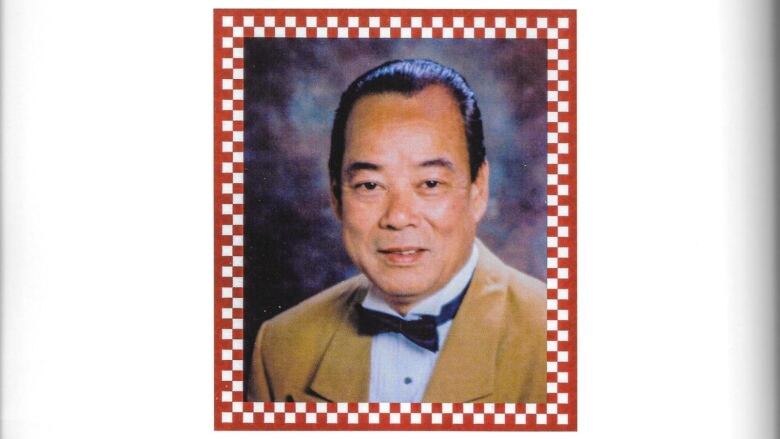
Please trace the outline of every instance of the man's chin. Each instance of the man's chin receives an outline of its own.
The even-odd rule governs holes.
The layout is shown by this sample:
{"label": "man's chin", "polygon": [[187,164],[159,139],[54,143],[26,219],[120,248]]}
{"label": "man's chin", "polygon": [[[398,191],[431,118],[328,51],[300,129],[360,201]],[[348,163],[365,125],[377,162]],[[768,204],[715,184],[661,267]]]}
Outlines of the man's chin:
{"label": "man's chin", "polygon": [[397,284],[389,285],[376,284],[386,302],[391,302],[399,304],[411,304],[431,294],[426,289],[419,286],[410,284],[402,285]]}

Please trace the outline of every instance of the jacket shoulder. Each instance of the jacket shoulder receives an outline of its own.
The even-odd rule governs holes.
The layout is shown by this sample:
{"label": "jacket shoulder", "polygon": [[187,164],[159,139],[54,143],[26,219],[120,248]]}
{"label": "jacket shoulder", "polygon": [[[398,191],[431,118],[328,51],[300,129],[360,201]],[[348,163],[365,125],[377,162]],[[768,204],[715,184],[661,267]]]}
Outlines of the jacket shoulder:
{"label": "jacket shoulder", "polygon": [[534,325],[543,329],[546,325],[546,298],[547,292],[545,283],[527,274],[507,266],[506,269],[508,277],[508,294],[509,310],[512,311],[522,313],[524,317],[534,323]]}
{"label": "jacket shoulder", "polygon": [[544,319],[546,306],[546,287],[545,283],[529,275],[509,266],[493,253],[482,243],[478,241],[481,261],[478,266],[481,276],[485,283],[500,286],[506,295],[510,307],[515,308],[511,305],[518,305],[517,310],[523,310],[532,314],[539,315]]}
{"label": "jacket shoulder", "polygon": [[544,282],[529,275],[513,268],[506,266],[506,270],[508,275],[508,283],[509,289],[514,296],[521,300],[535,303],[540,302],[544,304],[546,297],[546,286]]}
{"label": "jacket shoulder", "polygon": [[358,275],[337,284],[312,296],[264,323],[265,329],[265,336],[272,339],[283,338],[287,340],[276,340],[282,342],[294,342],[291,337],[301,338],[307,335],[318,336],[334,332],[353,302],[362,299],[363,292],[368,288],[368,280],[362,275]]}

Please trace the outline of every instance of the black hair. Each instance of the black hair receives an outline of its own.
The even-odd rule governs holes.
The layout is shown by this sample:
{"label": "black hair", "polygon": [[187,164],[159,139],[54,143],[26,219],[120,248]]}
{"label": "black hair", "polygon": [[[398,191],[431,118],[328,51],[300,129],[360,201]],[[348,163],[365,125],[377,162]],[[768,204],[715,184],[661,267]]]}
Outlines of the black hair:
{"label": "black hair", "polygon": [[345,139],[347,120],[354,105],[362,96],[386,93],[399,93],[411,97],[431,85],[442,85],[448,89],[457,102],[463,119],[468,151],[471,179],[475,180],[480,167],[485,161],[486,154],[483,139],[483,129],[481,115],[474,92],[463,77],[453,69],[433,61],[424,59],[406,59],[389,61],[366,72],[352,82],[342,95],[335,114],[331,136],[331,146],[328,166],[329,170],[331,189],[337,201],[341,202],[341,174],[345,149]]}

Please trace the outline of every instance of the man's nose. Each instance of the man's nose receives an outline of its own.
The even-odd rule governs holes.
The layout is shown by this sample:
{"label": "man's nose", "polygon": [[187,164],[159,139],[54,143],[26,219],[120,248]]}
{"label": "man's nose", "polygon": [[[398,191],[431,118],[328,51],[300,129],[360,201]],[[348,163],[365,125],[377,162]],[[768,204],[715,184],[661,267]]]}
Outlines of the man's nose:
{"label": "man's nose", "polygon": [[407,227],[418,225],[418,217],[414,193],[412,191],[392,190],[388,193],[384,214],[380,221],[380,227],[392,230],[401,230]]}

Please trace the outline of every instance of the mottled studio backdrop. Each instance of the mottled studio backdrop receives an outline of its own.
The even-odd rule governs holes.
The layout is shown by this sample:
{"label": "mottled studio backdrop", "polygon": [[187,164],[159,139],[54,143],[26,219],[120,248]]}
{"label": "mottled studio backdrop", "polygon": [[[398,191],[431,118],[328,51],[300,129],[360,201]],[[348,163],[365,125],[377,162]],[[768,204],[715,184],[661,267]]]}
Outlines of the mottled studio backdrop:
{"label": "mottled studio backdrop", "polygon": [[[545,187],[546,183],[546,53],[545,40],[431,40],[313,39],[267,39],[248,39],[245,48],[245,351],[250,354],[259,324],[321,290],[356,273],[342,246],[339,224],[329,207],[327,168],[331,123],[341,93],[352,80],[367,70],[386,61],[401,58],[428,58],[457,69],[475,90],[483,118],[487,156],[491,166],[489,208],[477,235],[505,262],[540,279],[545,279],[546,247]],[[252,356],[246,354],[247,368]]]}

